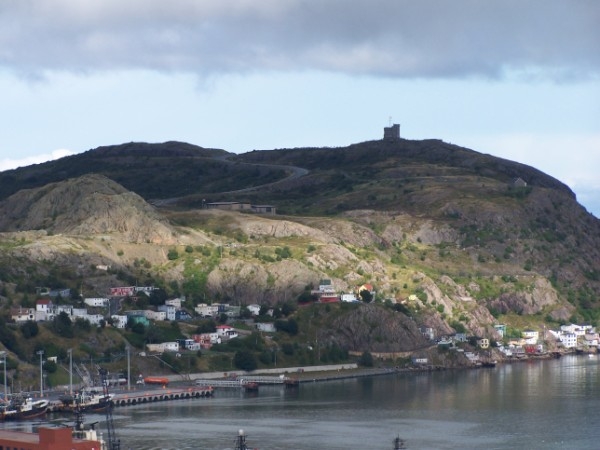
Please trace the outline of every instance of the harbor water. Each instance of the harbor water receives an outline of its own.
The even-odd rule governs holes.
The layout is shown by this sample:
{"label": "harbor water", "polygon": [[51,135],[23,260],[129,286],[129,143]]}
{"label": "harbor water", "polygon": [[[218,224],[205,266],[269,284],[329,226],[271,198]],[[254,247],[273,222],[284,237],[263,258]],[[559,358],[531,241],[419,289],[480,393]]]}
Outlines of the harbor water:
{"label": "harbor water", "polygon": [[[232,449],[239,429],[245,430],[249,447],[265,450],[328,449],[393,449],[393,438],[400,436],[411,449],[600,449],[600,428],[595,424],[600,408],[599,357],[569,356],[556,360],[531,361],[500,365],[494,368],[423,373],[404,373],[334,381],[306,383],[292,389],[279,386],[261,386],[257,394],[231,389],[216,390],[215,397],[138,405],[114,409],[113,415],[117,432],[121,440],[121,449]],[[87,416],[87,422],[100,421],[100,430],[104,427],[102,413]]]}

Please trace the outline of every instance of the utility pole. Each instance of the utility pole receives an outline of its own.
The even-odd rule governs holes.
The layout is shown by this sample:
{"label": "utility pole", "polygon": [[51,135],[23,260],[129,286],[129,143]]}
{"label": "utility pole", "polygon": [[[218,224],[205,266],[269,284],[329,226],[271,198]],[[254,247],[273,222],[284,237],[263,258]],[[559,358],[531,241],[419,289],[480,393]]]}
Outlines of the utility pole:
{"label": "utility pole", "polygon": [[0,354],[3,358],[4,374],[4,403],[7,403],[7,397],[8,399],[7,390],[7,381],[6,364],[7,366],[6,358],[7,354],[6,351],[1,351]]}
{"label": "utility pole", "polygon": [[44,353],[44,351],[42,350],[40,350],[36,352],[39,356],[40,358],[40,396],[43,396],[43,364],[42,357]]}
{"label": "utility pole", "polygon": [[127,390],[129,391],[131,390],[130,379],[130,346],[128,345],[126,345],[127,357]]}
{"label": "utility pole", "polygon": [[69,388],[70,386],[69,392],[71,396],[73,391],[72,386],[73,385],[72,378],[73,371],[72,360],[72,349],[68,349],[69,357]]}

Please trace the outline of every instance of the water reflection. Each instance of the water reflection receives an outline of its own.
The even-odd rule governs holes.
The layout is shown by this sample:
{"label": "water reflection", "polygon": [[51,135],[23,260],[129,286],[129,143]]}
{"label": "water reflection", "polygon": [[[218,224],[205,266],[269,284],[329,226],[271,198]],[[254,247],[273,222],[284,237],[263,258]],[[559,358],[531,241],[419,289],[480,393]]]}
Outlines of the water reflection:
{"label": "water reflection", "polygon": [[[589,449],[598,447],[600,431],[588,423],[600,408],[598,361],[585,358],[570,358],[504,365],[491,369],[402,374],[301,385],[297,390],[262,386],[258,395],[250,396],[239,391],[218,390],[214,398],[208,398],[141,405],[115,409],[115,423],[124,449],[232,449],[238,429],[246,430],[250,446],[262,449],[391,449],[394,436],[401,435],[411,449],[508,449],[525,448],[564,449]],[[87,421],[104,420],[102,415],[90,415]]]}

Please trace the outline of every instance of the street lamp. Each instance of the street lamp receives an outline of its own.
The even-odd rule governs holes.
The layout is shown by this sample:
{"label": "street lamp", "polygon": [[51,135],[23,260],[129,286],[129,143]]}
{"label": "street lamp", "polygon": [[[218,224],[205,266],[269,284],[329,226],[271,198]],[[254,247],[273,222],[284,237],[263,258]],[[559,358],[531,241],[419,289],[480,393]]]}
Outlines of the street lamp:
{"label": "street lamp", "polygon": [[128,345],[126,345],[127,357],[127,390],[129,391],[131,390],[130,381],[130,346]]}
{"label": "street lamp", "polygon": [[43,377],[42,358],[44,351],[42,350],[40,350],[36,352],[40,357],[40,395],[43,396]]}
{"label": "street lamp", "polygon": [[69,376],[70,374],[69,381],[69,388],[70,386],[69,392],[71,396],[72,394],[72,375],[73,371],[72,362],[72,349],[68,349],[69,359],[70,357],[69,372]]}
{"label": "street lamp", "polygon": [[6,351],[1,351],[0,354],[3,358],[4,374],[4,401],[6,404],[7,400],[7,383],[6,364],[6,355],[7,357]]}

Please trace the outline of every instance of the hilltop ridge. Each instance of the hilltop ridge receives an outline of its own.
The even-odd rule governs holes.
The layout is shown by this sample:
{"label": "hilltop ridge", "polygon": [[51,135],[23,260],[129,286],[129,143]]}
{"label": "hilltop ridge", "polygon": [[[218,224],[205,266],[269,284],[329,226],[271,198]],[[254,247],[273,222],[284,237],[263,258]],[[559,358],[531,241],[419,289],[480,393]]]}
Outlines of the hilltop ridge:
{"label": "hilltop ridge", "polygon": [[[594,323],[600,320],[600,222],[581,207],[568,187],[537,169],[435,140],[398,142],[372,141],[334,149],[316,148],[254,151],[239,155],[173,142],[162,144],[127,144],[105,147],[48,163],[0,173],[0,288],[4,293],[4,305],[20,303],[39,286],[66,287],[105,297],[110,287],[142,282],[157,285],[169,295],[185,295],[193,305],[207,300],[274,306],[290,301],[311,301],[311,291],[326,277],[338,292],[352,292],[365,283],[373,285],[375,303],[358,308],[343,309],[324,321],[323,342],[354,351],[405,351],[425,345],[418,327],[433,328],[439,336],[461,329],[478,336],[497,336],[494,324],[506,322],[515,329],[577,319]],[[264,215],[204,208],[207,202],[230,201],[277,205],[278,215]],[[392,309],[379,309],[373,305],[388,305]]]}

